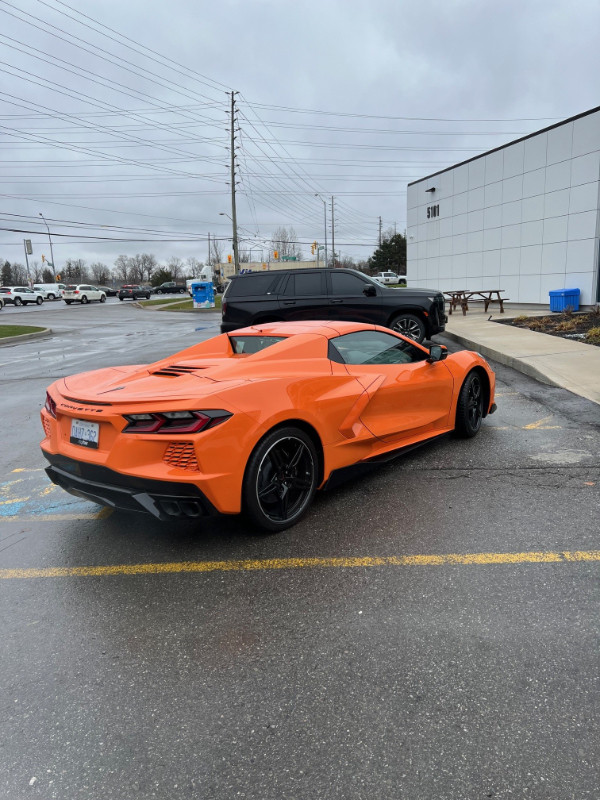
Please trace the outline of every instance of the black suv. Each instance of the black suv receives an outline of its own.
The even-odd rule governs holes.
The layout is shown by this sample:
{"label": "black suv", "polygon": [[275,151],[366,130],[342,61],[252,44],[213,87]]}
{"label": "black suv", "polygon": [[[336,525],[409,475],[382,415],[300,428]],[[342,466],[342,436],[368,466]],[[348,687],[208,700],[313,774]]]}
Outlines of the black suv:
{"label": "black suv", "polygon": [[357,270],[337,268],[296,269],[248,273],[234,276],[226,288],[222,303],[222,320],[221,329],[223,333],[251,325],[277,321],[297,321],[313,319],[345,320],[379,325],[390,328],[419,342],[445,330],[444,297],[438,290],[405,288],[393,289],[382,285]]}
{"label": "black suv", "polygon": [[136,300],[140,298],[150,299],[151,293],[148,287],[137,285],[123,285],[118,293],[119,300],[131,299]]}

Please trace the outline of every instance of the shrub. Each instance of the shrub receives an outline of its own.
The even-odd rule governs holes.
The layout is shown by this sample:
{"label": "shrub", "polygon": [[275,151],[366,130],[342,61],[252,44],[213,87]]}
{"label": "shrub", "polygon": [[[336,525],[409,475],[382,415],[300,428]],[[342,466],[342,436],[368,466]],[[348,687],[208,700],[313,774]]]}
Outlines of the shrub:
{"label": "shrub", "polygon": [[564,320],[558,323],[555,328],[555,331],[560,332],[574,332],[577,328],[577,321],[574,319],[570,320]]}
{"label": "shrub", "polygon": [[586,342],[592,344],[600,346],[600,327],[596,327],[590,329],[587,333],[585,339]]}

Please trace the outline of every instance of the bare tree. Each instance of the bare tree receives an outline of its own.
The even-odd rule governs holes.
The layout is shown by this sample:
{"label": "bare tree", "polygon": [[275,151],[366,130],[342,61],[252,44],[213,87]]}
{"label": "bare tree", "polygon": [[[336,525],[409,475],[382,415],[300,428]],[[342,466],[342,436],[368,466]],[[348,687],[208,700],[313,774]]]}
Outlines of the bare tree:
{"label": "bare tree", "polygon": [[188,277],[195,278],[200,277],[202,270],[205,264],[194,257],[189,257],[186,261],[186,273]]}
{"label": "bare tree", "polygon": [[172,280],[176,281],[182,278],[184,271],[185,266],[183,260],[176,256],[172,256],[169,260],[167,266],[173,277]]}
{"label": "bare tree", "polygon": [[158,267],[157,260],[153,254],[144,253],[139,256],[142,275],[142,282],[150,282],[154,273]]}
{"label": "bare tree", "polygon": [[42,277],[43,273],[40,263],[36,260],[32,261],[30,266],[31,272],[32,281],[35,283],[39,283],[44,282]]}
{"label": "bare tree", "polygon": [[248,250],[239,250],[239,261],[242,263],[249,263],[250,261],[250,251]]}
{"label": "bare tree", "polygon": [[129,280],[133,283],[138,284],[143,283],[144,269],[141,256],[138,254],[128,258],[128,270]]}
{"label": "bare tree", "polygon": [[212,265],[224,262],[223,261],[223,244],[220,240],[213,239],[211,243],[212,253],[211,261]]}
{"label": "bare tree", "polygon": [[104,264],[100,262],[96,262],[91,264],[90,268],[93,281],[97,284],[102,285],[107,284],[110,278],[110,272],[108,267]]}
{"label": "bare tree", "polygon": [[115,276],[117,280],[124,284],[128,282],[129,276],[129,258],[125,255],[119,255],[115,261],[114,266],[114,270]]}
{"label": "bare tree", "polygon": [[271,242],[273,250],[277,250],[280,257],[294,257],[298,260],[302,260],[302,252],[297,242],[297,236],[294,228],[290,226],[289,228],[284,227],[280,227],[273,233]]}

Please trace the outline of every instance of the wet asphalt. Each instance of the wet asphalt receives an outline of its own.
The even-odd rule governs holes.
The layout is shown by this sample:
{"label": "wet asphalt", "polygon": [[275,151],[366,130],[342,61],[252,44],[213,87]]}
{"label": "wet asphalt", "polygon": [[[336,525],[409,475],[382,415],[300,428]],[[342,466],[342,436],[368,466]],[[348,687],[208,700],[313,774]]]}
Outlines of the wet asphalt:
{"label": "wet asphalt", "polygon": [[573,800],[599,797],[599,561],[532,563],[346,566],[311,566],[310,558],[583,551],[599,551],[600,469],[600,406],[547,386],[498,365],[498,409],[473,441],[442,439],[318,498],[304,521],[281,535],[261,535],[240,518],[164,524],[142,515],[115,513],[99,520],[99,507],[49,487],[39,449],[39,415],[47,384],[60,376],[103,366],[153,361],[218,332],[219,315],[152,312],[113,300],[104,305],[4,308],[0,322],[49,325],[55,336],[0,348],[0,570],[298,558],[297,568],[22,578],[0,571],[0,798],[86,799],[187,798],[451,800],[504,799]]}

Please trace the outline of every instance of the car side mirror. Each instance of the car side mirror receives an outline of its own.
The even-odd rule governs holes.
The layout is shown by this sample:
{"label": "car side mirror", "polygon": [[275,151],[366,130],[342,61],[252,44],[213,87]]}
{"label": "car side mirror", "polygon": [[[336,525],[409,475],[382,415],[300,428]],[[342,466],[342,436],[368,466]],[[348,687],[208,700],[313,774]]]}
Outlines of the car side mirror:
{"label": "car side mirror", "polygon": [[375,286],[369,285],[363,289],[364,296],[376,296],[377,292]]}
{"label": "car side mirror", "polygon": [[447,359],[448,352],[446,348],[440,345],[430,345],[429,356],[427,360],[429,363],[433,363],[444,360],[446,357]]}

